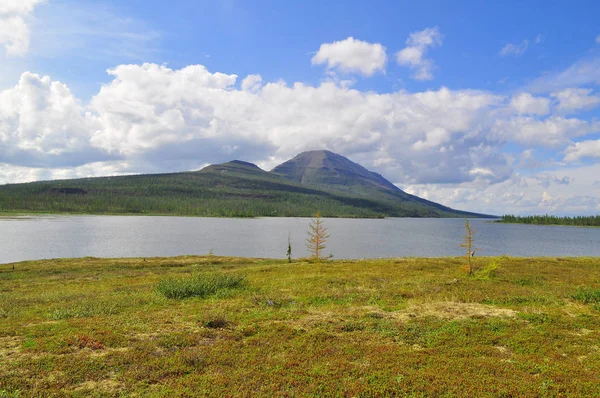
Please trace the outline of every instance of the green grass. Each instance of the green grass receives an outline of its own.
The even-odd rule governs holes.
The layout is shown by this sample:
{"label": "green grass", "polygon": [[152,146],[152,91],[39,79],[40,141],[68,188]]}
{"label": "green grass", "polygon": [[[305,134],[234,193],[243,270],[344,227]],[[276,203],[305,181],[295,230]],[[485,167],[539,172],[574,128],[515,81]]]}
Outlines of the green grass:
{"label": "green grass", "polygon": [[212,274],[197,274],[191,277],[187,277],[169,278],[160,280],[156,287],[158,292],[167,298],[174,299],[182,299],[190,297],[203,297],[214,294],[225,289],[243,288],[246,284],[246,279],[242,276],[214,273]]}
{"label": "green grass", "polygon": [[473,277],[466,275],[463,258],[330,261],[315,263],[208,256],[142,259],[99,259],[93,258],[35,261],[0,266],[0,397],[61,396],[77,397],[160,396],[358,396],[512,397],[600,396],[600,258],[474,258],[476,271]]}

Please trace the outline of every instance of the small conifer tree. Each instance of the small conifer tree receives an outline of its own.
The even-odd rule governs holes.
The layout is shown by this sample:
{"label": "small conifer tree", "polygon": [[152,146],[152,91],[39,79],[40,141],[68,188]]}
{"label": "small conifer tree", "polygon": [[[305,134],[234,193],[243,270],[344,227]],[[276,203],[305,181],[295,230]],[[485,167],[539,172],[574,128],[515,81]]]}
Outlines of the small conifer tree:
{"label": "small conifer tree", "polygon": [[288,260],[288,263],[290,263],[292,262],[291,255],[292,257],[292,252],[291,243],[290,234],[288,234],[288,243],[286,255]]}
{"label": "small conifer tree", "polygon": [[466,254],[468,265],[468,271],[469,275],[473,275],[473,267],[472,258],[479,249],[474,247],[474,231],[471,227],[469,221],[465,218],[465,230],[464,243],[460,244],[460,246],[466,249]]}
{"label": "small conifer tree", "polygon": [[306,240],[306,246],[311,254],[311,258],[315,259],[318,261],[320,261],[322,257],[322,251],[326,248],[325,243],[329,237],[329,236],[322,220],[319,212],[317,212],[311,221],[308,232],[308,237]]}

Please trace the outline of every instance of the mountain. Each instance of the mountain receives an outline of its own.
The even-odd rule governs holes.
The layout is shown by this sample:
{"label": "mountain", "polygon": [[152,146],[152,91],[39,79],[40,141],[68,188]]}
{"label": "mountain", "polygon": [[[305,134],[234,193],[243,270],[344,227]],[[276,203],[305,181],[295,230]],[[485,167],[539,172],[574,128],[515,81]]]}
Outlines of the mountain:
{"label": "mountain", "polygon": [[304,152],[274,168],[271,172],[287,179],[301,184],[318,187],[329,190],[350,192],[356,197],[368,197],[382,203],[386,203],[393,207],[398,207],[406,211],[415,213],[415,217],[468,217],[472,216],[489,217],[488,215],[477,214],[455,210],[437,203],[406,193],[377,173],[371,171],[341,155],[325,150],[316,150]]}
{"label": "mountain", "polygon": [[458,211],[404,192],[377,173],[372,172],[342,156],[328,151],[311,151],[302,153],[268,172],[251,163],[238,160],[208,166],[199,171],[162,174],[139,175],[48,181],[0,186],[0,212],[30,212],[108,214],[155,214],[234,217],[275,216],[287,217],[311,216],[318,211],[325,217],[487,217],[480,214]]}
{"label": "mountain", "polygon": [[302,184],[329,187],[334,187],[338,189],[350,190],[359,187],[364,187],[384,190],[395,191],[399,189],[380,175],[369,171],[360,165],[351,161],[347,158],[329,151],[322,150],[320,151],[310,151],[304,152],[276,167],[271,171],[272,173]]}

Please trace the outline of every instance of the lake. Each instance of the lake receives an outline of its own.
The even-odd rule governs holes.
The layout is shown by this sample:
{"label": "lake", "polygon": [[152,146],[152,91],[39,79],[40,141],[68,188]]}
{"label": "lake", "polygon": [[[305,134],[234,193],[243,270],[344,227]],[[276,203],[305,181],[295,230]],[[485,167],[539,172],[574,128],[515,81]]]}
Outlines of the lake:
{"label": "lake", "polygon": [[[284,258],[289,234],[294,258],[308,256],[305,244],[310,218],[267,218],[245,219],[131,216],[33,216],[29,217],[0,217],[0,263],[52,258],[79,257],[141,257],[209,254],[233,256]],[[464,219],[435,219],[389,218],[385,219],[323,219],[330,235],[324,253],[339,258],[433,257],[462,255],[465,251],[459,246],[464,238]],[[491,256],[506,254],[512,256],[600,256],[600,228],[581,228],[562,226],[541,226],[493,223],[483,219],[472,219],[471,224],[475,231],[475,246],[481,249],[476,255]]]}

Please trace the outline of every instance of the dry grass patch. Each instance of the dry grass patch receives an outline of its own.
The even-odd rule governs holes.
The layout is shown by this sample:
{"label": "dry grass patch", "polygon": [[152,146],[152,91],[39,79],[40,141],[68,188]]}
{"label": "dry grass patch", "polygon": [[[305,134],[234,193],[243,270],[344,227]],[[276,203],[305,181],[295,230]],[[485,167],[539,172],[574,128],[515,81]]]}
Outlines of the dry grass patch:
{"label": "dry grass patch", "polygon": [[501,317],[512,318],[516,317],[517,312],[510,309],[499,308],[492,306],[483,304],[475,303],[447,302],[433,302],[429,303],[419,304],[410,307],[405,310],[393,313],[393,316],[398,319],[407,320],[419,317],[435,317],[448,320],[475,318]]}

